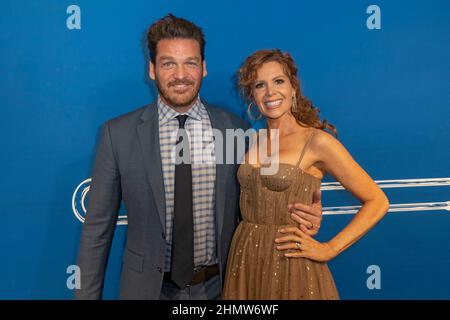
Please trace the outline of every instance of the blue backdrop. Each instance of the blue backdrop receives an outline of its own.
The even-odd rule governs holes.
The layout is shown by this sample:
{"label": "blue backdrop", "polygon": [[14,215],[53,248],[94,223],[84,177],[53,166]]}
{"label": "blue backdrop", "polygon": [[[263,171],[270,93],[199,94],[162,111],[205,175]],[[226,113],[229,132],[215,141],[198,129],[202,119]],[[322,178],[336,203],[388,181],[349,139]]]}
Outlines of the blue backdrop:
{"label": "blue backdrop", "polygon": [[[2,16],[0,23],[0,119],[2,180],[0,194],[0,299],[72,299],[73,293],[66,285],[68,266],[75,264],[82,223],[75,216],[71,201],[77,186],[90,176],[99,126],[106,120],[147,104],[155,98],[155,89],[148,78],[144,31],[154,20],[170,12],[191,20],[203,27],[207,39],[206,56],[208,71],[201,92],[203,98],[242,116],[244,108],[233,89],[231,77],[245,57],[257,49],[277,47],[292,54],[298,64],[304,92],[321,111],[321,115],[337,126],[340,140],[369,174],[382,185],[392,205],[405,209],[393,210],[364,238],[329,264],[342,299],[407,299],[450,298],[450,218],[449,214],[450,168],[449,108],[450,94],[450,1],[323,1],[212,1],[156,0],[112,1],[8,0],[1,2]],[[117,298],[122,254],[127,226],[117,226],[106,280],[105,298]],[[319,239],[328,240],[354,216],[350,212],[325,215]],[[323,191],[323,204],[326,208],[358,205],[351,195],[341,190]],[[365,11],[373,3],[380,8],[381,29],[368,29],[367,22],[372,14]],[[381,287],[370,290],[368,266],[379,266]],[[80,212],[83,185],[75,196],[75,209]]]}

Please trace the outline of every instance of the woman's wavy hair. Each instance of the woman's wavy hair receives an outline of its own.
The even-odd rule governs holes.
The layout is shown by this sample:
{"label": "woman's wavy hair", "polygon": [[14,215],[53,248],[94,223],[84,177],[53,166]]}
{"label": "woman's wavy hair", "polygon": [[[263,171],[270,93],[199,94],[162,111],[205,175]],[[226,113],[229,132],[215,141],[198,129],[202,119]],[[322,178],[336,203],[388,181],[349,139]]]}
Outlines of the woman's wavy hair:
{"label": "woman's wavy hair", "polygon": [[253,102],[253,86],[257,76],[257,70],[265,63],[273,61],[280,63],[289,79],[296,93],[297,109],[291,111],[298,124],[304,126],[312,127],[324,130],[328,128],[337,138],[337,131],[335,127],[326,120],[321,121],[319,117],[320,110],[312,105],[311,101],[301,94],[300,83],[297,73],[297,68],[294,61],[289,53],[284,53],[277,49],[272,50],[260,50],[253,53],[247,58],[237,72],[236,76],[239,92],[244,102],[249,103]]}

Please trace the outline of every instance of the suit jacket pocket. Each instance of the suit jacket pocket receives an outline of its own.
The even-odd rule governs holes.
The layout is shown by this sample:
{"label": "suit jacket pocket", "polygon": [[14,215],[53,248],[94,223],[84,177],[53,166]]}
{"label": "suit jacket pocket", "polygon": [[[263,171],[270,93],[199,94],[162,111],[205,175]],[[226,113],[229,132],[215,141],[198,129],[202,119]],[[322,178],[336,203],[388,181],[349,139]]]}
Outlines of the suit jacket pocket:
{"label": "suit jacket pocket", "polygon": [[124,267],[130,268],[131,269],[139,273],[142,273],[143,271],[144,257],[132,251],[127,248],[125,248],[124,257],[123,259],[124,263]]}

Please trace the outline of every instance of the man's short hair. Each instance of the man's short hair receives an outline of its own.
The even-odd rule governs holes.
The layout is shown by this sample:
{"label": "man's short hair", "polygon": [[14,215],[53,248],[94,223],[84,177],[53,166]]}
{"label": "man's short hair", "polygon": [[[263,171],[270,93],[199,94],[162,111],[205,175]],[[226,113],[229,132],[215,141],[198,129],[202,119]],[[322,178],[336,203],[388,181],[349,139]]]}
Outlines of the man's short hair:
{"label": "man's short hair", "polygon": [[204,60],[204,50],[206,42],[202,29],[193,23],[185,19],[177,17],[169,13],[169,14],[153,23],[149,28],[147,33],[148,47],[151,61],[155,63],[157,52],[157,45],[160,40],[167,39],[192,39],[197,41],[200,46],[202,60]]}

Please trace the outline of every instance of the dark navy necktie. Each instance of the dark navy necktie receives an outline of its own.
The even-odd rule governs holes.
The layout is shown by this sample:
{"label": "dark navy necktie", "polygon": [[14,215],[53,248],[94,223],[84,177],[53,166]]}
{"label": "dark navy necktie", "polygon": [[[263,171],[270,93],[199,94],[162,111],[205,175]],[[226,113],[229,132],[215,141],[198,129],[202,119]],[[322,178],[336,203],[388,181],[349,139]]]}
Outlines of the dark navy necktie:
{"label": "dark navy necktie", "polygon": [[[194,255],[193,224],[192,176],[192,172],[190,160],[190,149],[189,142],[184,126],[188,115],[179,115],[177,118],[179,122],[179,126],[176,149],[181,151],[175,156],[178,157],[175,167],[174,213],[172,240],[172,254],[171,279],[178,287],[183,288],[190,283],[194,275]],[[179,159],[189,159],[184,162]]]}

